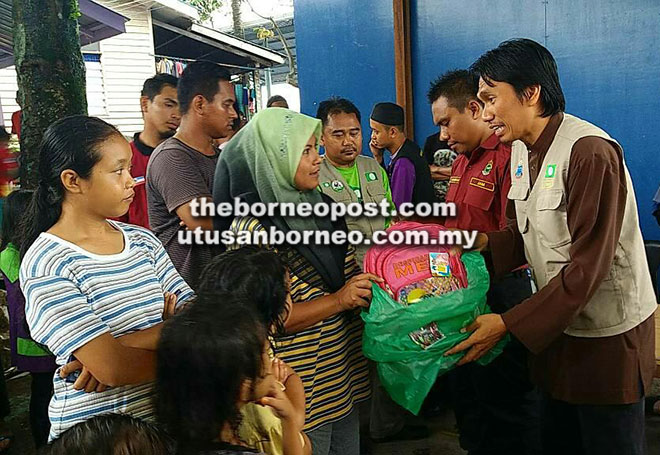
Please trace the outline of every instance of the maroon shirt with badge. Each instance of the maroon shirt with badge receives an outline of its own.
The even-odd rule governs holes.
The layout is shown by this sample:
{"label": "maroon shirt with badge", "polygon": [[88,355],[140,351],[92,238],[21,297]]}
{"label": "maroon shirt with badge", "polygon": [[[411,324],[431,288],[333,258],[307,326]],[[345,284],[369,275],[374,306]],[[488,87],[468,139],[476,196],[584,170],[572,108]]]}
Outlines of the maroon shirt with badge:
{"label": "maroon shirt with badge", "polygon": [[505,228],[507,224],[506,217],[507,196],[511,185],[510,166],[511,147],[500,142],[494,133],[482,144],[469,154],[460,154],[453,163],[449,187],[446,197],[446,202],[451,202],[456,204],[457,217],[448,217],[445,222],[446,227],[484,232],[497,231]]}

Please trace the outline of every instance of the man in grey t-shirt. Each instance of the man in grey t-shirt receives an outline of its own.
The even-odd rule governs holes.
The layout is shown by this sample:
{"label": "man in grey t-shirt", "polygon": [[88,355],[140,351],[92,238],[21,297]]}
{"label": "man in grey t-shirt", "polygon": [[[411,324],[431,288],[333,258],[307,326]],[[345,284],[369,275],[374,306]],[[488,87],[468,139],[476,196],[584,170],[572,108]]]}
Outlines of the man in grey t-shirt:
{"label": "man in grey t-shirt", "polygon": [[194,199],[212,198],[213,179],[218,155],[212,143],[213,139],[227,136],[231,131],[233,120],[238,117],[233,107],[235,100],[234,90],[227,71],[211,62],[196,62],[187,66],[179,81],[177,91],[182,116],[181,125],[176,135],[160,144],[153,153],[148,165],[146,180],[149,221],[153,231],[163,244],[177,270],[190,286],[195,287],[203,268],[220,249],[212,245],[179,244],[178,231],[182,229],[194,229],[213,230],[212,217],[192,217],[190,203]]}

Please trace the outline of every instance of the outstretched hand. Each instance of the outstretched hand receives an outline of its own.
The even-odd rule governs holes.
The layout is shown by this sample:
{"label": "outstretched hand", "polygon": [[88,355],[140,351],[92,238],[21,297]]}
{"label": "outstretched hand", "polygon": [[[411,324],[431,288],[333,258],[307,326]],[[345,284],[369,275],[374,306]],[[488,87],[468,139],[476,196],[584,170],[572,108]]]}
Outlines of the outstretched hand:
{"label": "outstretched hand", "polygon": [[455,346],[446,352],[444,356],[449,356],[461,352],[468,351],[457,364],[462,365],[479,359],[493,348],[506,334],[507,330],[501,315],[495,314],[486,314],[477,317],[473,323],[463,329],[464,332],[473,332],[470,337]]}

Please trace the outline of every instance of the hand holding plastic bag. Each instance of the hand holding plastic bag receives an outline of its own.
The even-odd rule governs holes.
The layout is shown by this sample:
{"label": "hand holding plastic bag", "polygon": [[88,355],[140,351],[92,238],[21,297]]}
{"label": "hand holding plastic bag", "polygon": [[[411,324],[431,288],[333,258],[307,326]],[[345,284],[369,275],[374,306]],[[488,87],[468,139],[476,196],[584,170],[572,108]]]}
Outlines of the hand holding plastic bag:
{"label": "hand holding plastic bag", "polygon": [[[461,259],[467,271],[468,287],[435,297],[427,298],[411,306],[404,306],[394,300],[379,286],[374,285],[372,289],[373,295],[370,310],[362,313],[365,326],[363,337],[363,348],[365,356],[377,362],[380,380],[394,401],[415,414],[419,412],[425,398],[438,376],[448,371],[458,363],[464,353],[445,356],[447,351],[470,336],[469,332],[461,333],[461,329],[469,325],[480,315],[490,313],[486,301],[486,293],[489,287],[489,276],[482,256],[477,252],[464,254]],[[410,338],[410,333],[435,322],[442,338],[424,350]],[[506,337],[478,360],[478,364],[487,364],[500,354],[506,342]]]}

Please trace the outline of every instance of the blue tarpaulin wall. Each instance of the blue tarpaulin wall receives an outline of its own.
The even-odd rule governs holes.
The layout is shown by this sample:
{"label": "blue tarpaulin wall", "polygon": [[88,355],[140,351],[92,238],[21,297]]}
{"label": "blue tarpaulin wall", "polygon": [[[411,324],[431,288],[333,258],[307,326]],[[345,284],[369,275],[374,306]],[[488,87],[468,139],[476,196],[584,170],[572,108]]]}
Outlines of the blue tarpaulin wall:
{"label": "blue tarpaulin wall", "polygon": [[[425,96],[431,79],[450,69],[467,67],[484,52],[508,38],[527,37],[544,44],[556,57],[567,102],[567,111],[601,127],[622,144],[635,188],[643,233],[646,239],[660,239],[660,230],[651,214],[651,201],[660,182],[660,3],[656,0],[505,0],[499,1],[413,0],[411,14],[412,61],[416,142],[422,144],[425,137],[436,131]],[[302,111],[314,116],[319,101],[333,95],[340,95],[353,100],[362,112],[366,150],[368,133],[368,116],[373,104],[379,101],[395,101],[392,0],[295,0],[294,5]]]}

